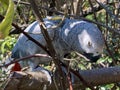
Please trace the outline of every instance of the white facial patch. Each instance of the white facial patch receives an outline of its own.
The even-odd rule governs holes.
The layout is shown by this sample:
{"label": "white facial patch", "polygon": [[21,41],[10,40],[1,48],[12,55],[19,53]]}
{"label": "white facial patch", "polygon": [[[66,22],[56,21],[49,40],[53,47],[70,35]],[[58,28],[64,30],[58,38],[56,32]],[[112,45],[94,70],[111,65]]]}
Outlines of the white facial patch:
{"label": "white facial patch", "polygon": [[91,37],[89,33],[88,35],[88,32],[85,30],[83,30],[81,34],[78,36],[79,40],[80,45],[81,43],[81,48],[82,48],[84,52],[88,53],[92,53],[94,55],[92,56],[97,56],[101,54],[103,50],[103,46],[100,46],[99,43],[97,43],[95,38]]}
{"label": "white facial patch", "polygon": [[91,40],[86,30],[83,30],[81,34],[79,35],[78,36],[79,40],[78,38],[80,45],[81,43],[81,47],[84,51],[84,52],[88,53],[90,49],[90,48],[87,43],[90,42],[91,42]]}

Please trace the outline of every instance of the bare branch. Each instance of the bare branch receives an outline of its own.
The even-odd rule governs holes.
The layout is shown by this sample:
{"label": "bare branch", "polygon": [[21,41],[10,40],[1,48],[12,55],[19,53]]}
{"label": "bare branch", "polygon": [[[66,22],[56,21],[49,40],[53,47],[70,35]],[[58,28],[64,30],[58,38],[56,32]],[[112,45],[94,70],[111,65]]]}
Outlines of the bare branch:
{"label": "bare branch", "polygon": [[[113,33],[114,31],[120,38],[120,30],[116,29],[117,28],[112,28],[108,26],[105,25],[105,24],[98,22],[97,22],[90,20],[87,19],[77,15],[78,16],[75,15],[69,14],[65,16],[69,17],[72,17],[81,19],[87,21],[94,23],[105,28],[108,28],[106,29]],[[55,14],[65,15],[64,13],[56,10],[50,9],[46,7],[40,7],[38,8],[44,9],[50,11],[57,13]],[[96,12],[102,9],[103,7],[103,5],[99,4],[101,5],[97,5],[93,6],[94,10],[94,12]],[[84,17],[88,15],[89,14],[93,14],[93,13],[92,9],[88,9],[88,10],[83,12],[82,16],[84,16]],[[21,4],[30,5],[29,3],[24,2],[20,2]],[[113,19],[114,18],[119,21],[116,16],[115,17],[112,13],[111,15],[113,15]],[[108,11],[111,13],[109,10]],[[17,2],[16,0],[15,2]],[[112,4],[111,2],[110,4]],[[106,5],[106,2],[105,3]],[[109,14],[109,13],[108,12],[108,14]]]}
{"label": "bare branch", "polygon": [[[117,28],[112,28],[108,26],[105,25],[105,24],[98,22],[97,22],[90,20],[87,19],[77,15],[78,16],[75,15],[69,14],[65,16],[70,17],[72,17],[80,19],[94,23],[105,28],[108,28],[106,29],[113,33],[114,31],[120,38],[120,30],[116,29]],[[54,12],[61,15],[66,15],[64,13],[59,11],[50,9],[46,7],[38,7],[42,9],[43,9]],[[94,12],[98,11],[102,9],[102,7],[98,5],[94,5],[96,6],[93,6],[94,10]],[[83,16],[85,16],[89,14],[93,14],[94,13],[90,11],[93,11],[91,9],[87,11],[85,11],[83,12]],[[117,19],[116,16],[113,18]],[[29,5],[28,2],[27,4]],[[89,11],[89,12],[88,13],[88,11]]]}
{"label": "bare branch", "polygon": [[113,33],[116,33],[120,38],[120,30],[113,28],[110,27],[105,25],[105,24],[98,22],[87,19],[82,17],[71,15],[70,16],[79,18],[80,19],[90,22],[94,23],[105,28],[107,28],[107,30]]}
{"label": "bare branch", "polygon": [[[55,83],[52,80],[52,82],[50,85],[48,80],[47,78],[47,74],[41,71],[37,72],[13,72],[15,73],[11,74],[11,77],[9,77],[8,82],[8,84],[7,82],[4,88],[4,90],[17,90],[18,87],[19,89],[20,90],[43,90],[43,88],[47,88],[44,90],[56,90]],[[110,68],[105,68],[89,70],[79,70],[78,73],[81,74],[84,79],[88,81],[87,82],[93,86],[103,85],[107,84],[120,82],[120,67],[108,67]],[[80,88],[84,87],[82,86],[82,82],[71,72],[70,72],[72,76],[71,76],[73,88],[75,90],[79,88]],[[58,75],[56,71],[52,78],[54,78],[57,83],[56,84],[59,84]],[[66,84],[68,83],[63,83]],[[65,71],[64,73],[66,73]]]}
{"label": "bare branch", "polygon": [[92,9],[92,11],[94,15],[94,19],[97,21],[96,13],[92,3],[91,0],[88,0],[89,3]]}
{"label": "bare branch", "polygon": [[15,59],[11,61],[11,62],[4,65],[1,65],[0,68],[2,67],[6,67],[17,62],[26,60],[30,58],[37,57],[43,57],[47,58],[52,59],[51,57],[45,54],[36,54],[28,56],[18,59]]}
{"label": "bare branch", "polygon": [[60,58],[58,57],[53,45],[52,46],[52,42],[47,31],[47,29],[41,16],[39,12],[38,8],[36,4],[33,0],[29,0],[30,3],[34,13],[37,19],[37,20],[39,23],[41,30],[42,33],[46,41],[48,49],[49,49],[50,54],[52,57],[55,64],[59,70],[60,78],[60,86],[62,90],[65,90],[65,86],[63,85],[64,83],[64,76],[62,70],[60,66]]}
{"label": "bare branch", "polygon": [[97,0],[94,0],[104,9],[105,9],[106,12],[114,19],[116,23],[120,24],[120,21],[117,16],[112,13],[105,5]]}

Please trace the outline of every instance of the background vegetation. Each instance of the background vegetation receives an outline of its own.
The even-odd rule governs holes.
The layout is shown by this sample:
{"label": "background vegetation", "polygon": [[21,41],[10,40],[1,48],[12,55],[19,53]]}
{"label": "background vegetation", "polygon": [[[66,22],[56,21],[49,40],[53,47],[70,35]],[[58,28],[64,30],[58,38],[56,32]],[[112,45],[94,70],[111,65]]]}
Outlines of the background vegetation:
{"label": "background vegetation", "polygon": [[[119,66],[120,64],[120,1],[118,0],[102,0],[100,1],[103,5],[97,3],[96,0],[36,0],[37,3],[43,18],[47,16],[48,15],[53,15],[64,14],[69,15],[70,18],[81,19],[83,19],[92,20],[90,21],[96,23],[102,32],[104,37],[106,46],[103,52],[102,57],[98,62],[94,63],[90,63],[78,55],[74,53],[71,53],[71,56],[67,57],[74,60],[71,61],[71,63],[72,67],[75,69],[79,68],[82,70],[97,68],[109,67],[114,66]],[[27,26],[35,20],[35,18],[33,14],[30,6],[27,0],[13,0],[15,4],[15,11],[13,21],[13,23],[17,24],[20,28],[24,30]],[[10,35],[4,38],[5,39],[0,39],[0,63],[2,63],[5,59],[5,58],[11,51],[19,35],[19,33],[13,26],[10,31]],[[120,88],[118,87],[120,87],[119,83],[113,83],[115,84],[110,84],[101,86],[97,86],[98,90],[119,90]],[[1,3],[0,4],[0,15],[5,17],[6,16],[6,12],[7,10],[5,5]],[[0,82],[3,82],[3,77],[6,77],[4,72],[0,69]],[[49,10],[55,11],[53,13],[50,11]],[[1,16],[0,19],[1,21]],[[67,6],[67,10],[66,8]]]}

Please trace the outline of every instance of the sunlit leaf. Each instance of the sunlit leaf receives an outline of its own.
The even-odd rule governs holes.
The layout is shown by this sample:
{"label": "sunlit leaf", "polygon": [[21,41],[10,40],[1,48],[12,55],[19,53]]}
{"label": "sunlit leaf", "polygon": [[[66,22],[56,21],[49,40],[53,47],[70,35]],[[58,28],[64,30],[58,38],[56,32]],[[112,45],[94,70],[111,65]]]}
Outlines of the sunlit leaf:
{"label": "sunlit leaf", "polygon": [[[12,0],[0,0],[1,3],[4,4],[8,5],[8,6],[5,17],[1,23],[0,24],[0,38],[3,38],[7,36],[9,32],[9,31],[12,27],[11,23],[12,23],[14,12],[14,4]],[[8,2],[9,2],[9,3],[8,4]]]}

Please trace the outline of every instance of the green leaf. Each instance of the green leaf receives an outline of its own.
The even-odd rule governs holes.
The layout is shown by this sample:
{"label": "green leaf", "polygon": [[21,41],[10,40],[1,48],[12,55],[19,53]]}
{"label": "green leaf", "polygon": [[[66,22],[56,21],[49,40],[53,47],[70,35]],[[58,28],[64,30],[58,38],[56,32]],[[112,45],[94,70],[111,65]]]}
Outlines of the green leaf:
{"label": "green leaf", "polygon": [[[0,38],[2,38],[6,37],[9,33],[9,31],[12,27],[11,23],[12,24],[13,17],[14,15],[14,4],[12,0],[0,0],[0,1],[2,4],[6,4],[8,6],[7,11],[5,17],[1,23],[0,24]],[[9,2],[9,3],[8,4],[8,2]]]}
{"label": "green leaf", "polygon": [[8,6],[9,5],[9,1],[7,0],[0,0],[1,3],[7,5]]}

